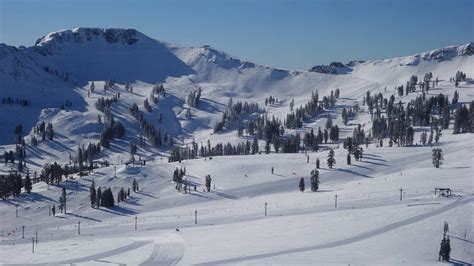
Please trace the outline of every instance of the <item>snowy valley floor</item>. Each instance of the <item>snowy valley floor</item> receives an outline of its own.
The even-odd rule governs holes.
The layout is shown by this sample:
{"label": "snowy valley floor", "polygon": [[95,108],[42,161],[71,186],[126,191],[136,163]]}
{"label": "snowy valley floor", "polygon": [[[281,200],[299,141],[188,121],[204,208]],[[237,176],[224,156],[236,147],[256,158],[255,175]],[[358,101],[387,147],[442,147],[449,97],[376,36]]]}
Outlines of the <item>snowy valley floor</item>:
{"label": "snowy valley floor", "polygon": [[[474,142],[470,134],[454,135],[446,133],[441,144],[445,153],[445,164],[438,170],[431,165],[431,147],[388,147],[378,148],[372,145],[365,152],[364,160],[345,166],[345,153],[340,148],[336,150],[337,163],[335,169],[327,169],[325,162],[327,152],[309,153],[310,163],[306,163],[305,154],[280,154],[222,157],[215,157],[211,160],[198,159],[176,163],[165,163],[157,160],[141,167],[117,167],[117,178],[113,178],[114,166],[99,169],[90,176],[66,183],[69,187],[69,214],[48,217],[48,208],[60,194],[60,188],[40,183],[36,184],[32,195],[0,202],[1,225],[0,264],[77,264],[91,265],[126,264],[132,265],[201,264],[359,264],[406,264],[411,265],[436,264],[444,221],[449,223],[453,263],[472,263],[474,259],[474,238],[472,223],[474,202],[472,176],[472,153]],[[111,209],[90,209],[88,197],[91,180],[104,187],[129,187],[133,178],[140,176],[141,192],[133,193],[130,200]],[[173,168],[186,166],[187,172],[186,179],[199,185],[197,191],[190,194],[178,194],[170,181]],[[322,161],[320,192],[309,192],[309,174],[317,157]],[[451,197],[434,196],[434,187],[451,187],[455,194]],[[202,192],[205,174],[210,174],[216,187],[209,193]],[[298,180],[304,176],[308,187],[304,193],[298,192]],[[33,255],[31,239],[38,231],[38,240]],[[19,217],[15,217],[15,204],[19,204]],[[400,187],[404,192],[400,202]],[[77,226],[79,221],[81,231],[79,236]],[[25,240],[21,237],[25,225]],[[335,195],[339,195],[336,209]],[[137,230],[133,227],[137,216]],[[267,215],[263,214],[267,202]],[[195,222],[195,209],[199,213]],[[273,165],[275,174],[269,172]]]}

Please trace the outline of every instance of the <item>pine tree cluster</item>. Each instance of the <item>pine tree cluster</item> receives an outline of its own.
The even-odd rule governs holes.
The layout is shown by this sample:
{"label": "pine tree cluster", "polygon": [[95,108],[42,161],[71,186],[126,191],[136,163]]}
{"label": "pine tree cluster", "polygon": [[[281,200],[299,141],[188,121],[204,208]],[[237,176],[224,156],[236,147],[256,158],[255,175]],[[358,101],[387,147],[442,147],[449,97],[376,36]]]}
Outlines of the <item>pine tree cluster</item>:
{"label": "pine tree cluster", "polygon": [[69,74],[68,72],[61,72],[56,69],[51,68],[50,66],[46,66],[45,68],[44,66],[44,70],[50,74],[53,75],[66,82],[68,82],[70,81]]}
{"label": "pine tree cluster", "polygon": [[465,82],[467,78],[466,73],[465,73],[461,71],[457,71],[454,77],[454,81],[457,82]]}
{"label": "pine tree cluster", "polygon": [[202,90],[199,86],[198,90],[190,92],[187,97],[186,100],[186,102],[189,106],[195,108],[198,104],[201,96]]}
{"label": "pine tree cluster", "polygon": [[[166,95],[165,89],[163,85],[164,84],[158,84],[158,83],[154,85],[150,94],[150,99],[152,102],[157,103],[158,99],[159,96],[165,97]],[[155,97],[156,94],[158,97]]]}
{"label": "pine tree cluster", "polygon": [[2,98],[2,104],[5,105],[17,105],[25,107],[31,106],[31,100],[27,99],[21,99],[17,98],[13,99],[12,97],[8,96]]}
{"label": "pine tree cluster", "polygon": [[113,80],[107,80],[104,84],[104,88],[103,86],[104,91],[108,91],[106,90],[111,89],[115,86],[116,81],[115,83],[115,80],[111,79]]}
{"label": "pine tree cluster", "polygon": [[290,108],[291,112],[289,115],[288,113],[284,122],[285,127],[292,129],[301,128],[303,124],[303,119],[307,118],[311,119],[316,117],[320,114],[324,112],[324,109],[328,109],[335,106],[336,98],[338,98],[334,96],[334,91],[331,91],[331,95],[329,97],[325,96],[323,97],[322,102],[319,102],[319,98],[318,91],[313,92],[309,101],[303,106],[297,107],[293,113],[292,109],[294,108]]}
{"label": "pine tree cluster", "polygon": [[347,126],[349,119],[350,118],[355,116],[359,109],[358,106],[358,104],[355,104],[354,106],[348,109],[345,108],[347,107],[343,107],[342,114],[341,112],[341,117],[345,126]]}
{"label": "pine tree cluster", "polygon": [[176,184],[175,189],[179,192],[181,192],[182,187],[183,183],[183,177],[185,176],[186,172],[186,168],[182,168],[180,169],[176,168],[173,173],[173,177],[172,179]]}
{"label": "pine tree cluster", "polygon": [[118,93],[111,98],[107,97],[106,98],[102,97],[98,98],[95,104],[96,109],[104,113],[106,113],[106,109],[110,109],[113,103],[116,103],[118,100]]}
{"label": "pine tree cluster", "polygon": [[132,182],[132,186],[133,192],[138,192],[139,190],[139,184],[137,180],[135,178]]}
{"label": "pine tree cluster", "polygon": [[60,109],[63,110],[66,108],[64,107],[72,107],[72,101],[68,99],[67,98],[64,104],[63,102],[60,106]]}
{"label": "pine tree cluster", "polygon": [[453,134],[472,133],[474,133],[474,101],[471,101],[469,105],[469,109],[464,105],[463,105],[455,112],[454,119]]}
{"label": "pine tree cluster", "polygon": [[3,199],[7,199],[10,197],[15,197],[21,194],[21,188],[23,187],[22,178],[20,174],[16,173],[11,173],[7,175],[0,175],[0,198]]}
{"label": "pine tree cluster", "polygon": [[110,146],[110,141],[114,139],[122,139],[125,134],[125,129],[121,122],[120,121],[116,121],[112,118],[109,119],[111,120],[106,121],[106,124],[105,124],[101,134],[100,141],[101,146],[105,148],[109,148]]}
{"label": "pine tree cluster", "polygon": [[[93,143],[89,143],[86,149],[79,147],[77,157],[77,161],[79,172],[83,172],[81,171],[85,168],[88,168],[89,171],[92,171],[94,167],[93,163],[93,159],[101,152],[101,148],[100,143],[95,144]],[[85,165],[86,163],[86,167],[84,167]]]}
{"label": "pine tree cluster", "polygon": [[42,140],[45,141],[47,139],[51,141],[54,139],[54,133],[53,124],[51,123],[46,124],[43,120],[42,122],[33,127],[33,131],[35,134],[39,134],[42,136]]}
{"label": "pine tree cluster", "polygon": [[[417,97],[409,102],[405,108],[401,102],[397,104],[394,103],[395,99],[393,95],[388,100],[380,94],[375,99],[369,96],[371,92],[368,92],[366,97],[370,113],[371,111],[373,125],[371,134],[373,139],[381,139],[389,136],[391,143],[395,143],[399,146],[408,146],[413,145],[414,139],[414,131],[413,126],[431,126],[434,128],[441,126],[444,128],[449,128],[450,115],[448,98],[442,94],[431,97],[427,99],[424,94]],[[382,114],[382,109],[385,109],[387,118]]]}
{"label": "pine tree cluster", "polygon": [[[147,122],[142,111],[140,111],[138,106],[135,102],[130,109],[131,115],[139,122],[141,130],[141,135],[143,134],[149,141],[151,146],[157,148],[162,147],[166,145],[171,147],[173,143],[172,137],[168,135],[165,131],[162,137],[161,130],[150,123]],[[143,142],[140,135],[140,145]]]}
{"label": "pine tree cluster", "polygon": [[9,150],[11,151],[4,151],[4,160],[6,165],[9,162],[13,164],[15,163],[15,156],[13,152],[13,151]]}
{"label": "pine tree cluster", "polygon": [[265,98],[265,106],[269,105],[267,104],[274,105],[275,103],[279,103],[279,101],[275,96],[274,98],[271,94],[269,97]]}
{"label": "pine tree cluster", "polygon": [[119,191],[117,195],[117,202],[122,202],[127,201],[128,198],[127,193],[126,193],[124,188],[122,186]]}
{"label": "pine tree cluster", "polygon": [[245,120],[252,120],[252,115],[255,116],[256,114],[264,112],[264,110],[259,108],[258,103],[240,102],[234,103],[231,97],[222,116],[221,121],[217,122],[214,126],[214,133],[220,132],[226,129],[251,127],[250,123],[254,122],[252,121],[249,122]]}

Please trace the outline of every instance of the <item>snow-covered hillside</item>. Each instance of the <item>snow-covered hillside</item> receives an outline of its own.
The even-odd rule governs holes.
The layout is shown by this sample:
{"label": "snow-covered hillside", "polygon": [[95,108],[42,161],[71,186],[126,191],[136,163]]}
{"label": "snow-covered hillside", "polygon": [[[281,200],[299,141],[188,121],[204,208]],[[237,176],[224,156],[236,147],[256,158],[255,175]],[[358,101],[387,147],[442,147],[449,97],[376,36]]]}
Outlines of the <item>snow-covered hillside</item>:
{"label": "snow-covered hillside", "polygon": [[[30,47],[19,48],[0,43],[0,116],[0,176],[18,170],[18,156],[15,163],[4,163],[4,152],[16,150],[17,125],[22,125],[21,137],[26,141],[23,174],[40,175],[45,164],[78,165],[78,148],[83,152],[89,143],[99,143],[111,121],[104,121],[108,115],[125,127],[124,137],[110,139],[110,147],[103,149],[90,160],[101,166],[85,176],[71,175],[56,186],[40,182],[33,185],[32,193],[0,200],[0,264],[68,264],[103,265],[114,263],[153,265],[182,264],[385,264],[436,264],[444,221],[449,223],[453,263],[474,263],[474,232],[472,228],[473,188],[472,176],[474,141],[471,133],[453,134],[455,111],[474,100],[474,43],[446,47],[410,56],[316,67],[309,71],[277,69],[238,59],[211,47],[184,47],[155,40],[133,29],[76,28],[49,33]],[[308,149],[295,153],[276,153],[273,145],[265,155],[266,141],[261,138],[257,141],[260,152],[254,155],[217,156],[170,162],[168,158],[173,147],[190,147],[193,141],[200,145],[252,141],[255,136],[245,131],[240,137],[235,126],[216,132],[213,127],[221,121],[230,101],[257,103],[267,117],[286,121],[292,104],[295,109],[306,106],[314,93],[318,91],[320,103],[337,89],[341,92],[334,105],[324,107],[317,116],[304,118],[302,127],[284,129],[283,139],[294,133],[303,134],[325,128],[329,116],[340,131],[339,140],[320,143],[318,152]],[[389,145],[386,137],[381,148],[377,138],[364,145],[364,158],[347,164],[347,152],[342,143],[358,126],[371,136],[374,116],[365,104],[368,91],[373,96],[380,93],[386,100],[393,95],[395,103],[407,108],[409,102],[423,95],[427,98],[443,94],[451,101],[456,90],[460,100],[450,105],[451,121],[436,143],[421,145],[422,132],[429,132],[432,125],[413,125],[414,137],[413,145]],[[140,190],[112,208],[90,208],[89,189],[93,180],[97,188],[111,188],[115,198],[120,188],[131,188],[133,179],[139,180]],[[429,91],[416,87],[416,91],[401,95],[393,88],[407,84],[413,74],[420,80],[430,71],[433,84]],[[49,217],[50,206],[57,205],[63,187],[67,188],[68,213]],[[191,193],[178,192],[172,176],[175,168],[186,168],[185,183],[191,187]],[[317,158],[321,162],[319,191],[310,192],[310,173],[315,167]],[[54,140],[42,139],[36,128],[41,122],[52,123]],[[439,168],[432,167],[432,148],[442,148],[445,163]],[[130,145],[142,143],[132,158],[146,161],[146,165],[130,164]],[[434,187],[453,188],[453,197],[444,197],[434,194]],[[344,109],[360,108],[345,125],[341,116]],[[325,164],[329,148],[335,151],[336,166],[332,169]],[[163,143],[155,146],[147,135],[151,131],[160,132]],[[460,70],[468,77],[456,86],[451,78]],[[202,93],[197,104],[192,104],[188,97],[200,89]],[[212,176],[211,192],[205,192],[205,175]],[[307,182],[304,194],[297,189],[301,177]],[[102,98],[110,100],[110,106],[104,108],[96,103]],[[131,110],[135,104],[143,117],[139,119]],[[32,254],[31,237],[37,236],[38,242]],[[279,99],[275,103],[265,104],[269,96]],[[162,84],[166,93],[157,92]],[[39,145],[32,145],[34,137]]]}

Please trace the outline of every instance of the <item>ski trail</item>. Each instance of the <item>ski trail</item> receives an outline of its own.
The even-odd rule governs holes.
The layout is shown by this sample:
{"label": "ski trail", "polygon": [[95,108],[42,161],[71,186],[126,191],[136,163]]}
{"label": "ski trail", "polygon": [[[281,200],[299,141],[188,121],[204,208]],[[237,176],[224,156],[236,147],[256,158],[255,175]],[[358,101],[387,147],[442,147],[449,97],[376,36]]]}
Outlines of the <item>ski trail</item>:
{"label": "ski trail", "polygon": [[162,243],[156,243],[155,241],[154,247],[152,253],[149,258],[140,264],[144,266],[149,265],[175,265],[179,263],[184,254],[184,240],[177,234],[169,234],[161,238]]}
{"label": "ski trail", "polygon": [[144,241],[136,241],[130,244],[114,249],[100,253],[88,256],[73,259],[60,261],[48,262],[43,263],[21,264],[6,264],[9,265],[51,265],[66,264],[70,264],[86,262],[96,260],[98,260],[125,252],[127,252],[141,247],[148,244],[152,243],[154,241],[148,240]]}
{"label": "ski trail", "polygon": [[380,227],[349,238],[318,245],[271,252],[263,254],[259,254],[226,259],[212,261],[196,264],[197,265],[206,265],[229,264],[245,261],[265,258],[289,254],[329,248],[346,245],[371,238],[378,235],[398,228],[404,226],[412,224],[448,211],[460,206],[467,204],[474,201],[474,198],[471,196],[464,199],[459,199],[454,202],[437,209],[425,213]]}

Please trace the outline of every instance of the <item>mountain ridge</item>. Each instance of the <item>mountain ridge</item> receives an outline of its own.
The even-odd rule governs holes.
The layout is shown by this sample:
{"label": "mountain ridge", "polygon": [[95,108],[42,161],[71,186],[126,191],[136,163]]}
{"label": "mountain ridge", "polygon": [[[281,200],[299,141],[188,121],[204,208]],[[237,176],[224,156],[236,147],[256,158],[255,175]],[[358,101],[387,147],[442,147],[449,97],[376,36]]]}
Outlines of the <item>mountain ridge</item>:
{"label": "mountain ridge", "polygon": [[[34,45],[21,50],[32,50],[43,55],[51,55],[62,50],[61,44],[83,44],[89,41],[100,39],[105,41],[108,45],[118,44],[131,46],[138,43],[148,42],[149,43],[160,43],[168,49],[176,51],[181,49],[196,50],[199,56],[205,56],[209,62],[219,64],[224,68],[245,68],[260,67],[282,71],[295,72],[305,72],[300,70],[287,69],[268,66],[240,59],[225,52],[214,48],[208,45],[200,47],[185,47],[155,39],[135,29],[129,28],[99,28],[77,27],[72,29],[67,29],[51,32],[37,39]],[[442,62],[460,56],[470,56],[474,54],[474,42],[470,42],[462,44],[456,45],[451,45],[406,56],[401,56],[383,59],[369,60],[353,60],[347,63],[334,62],[329,65],[316,65],[307,71],[328,74],[345,74],[351,71],[351,68],[359,64],[375,64],[392,60],[407,58],[415,58],[405,65],[417,65],[421,60]]]}

